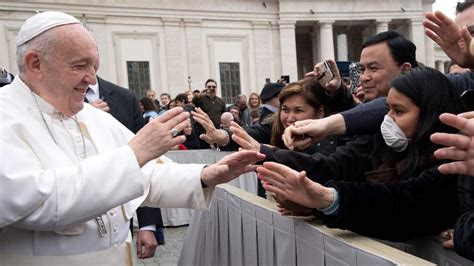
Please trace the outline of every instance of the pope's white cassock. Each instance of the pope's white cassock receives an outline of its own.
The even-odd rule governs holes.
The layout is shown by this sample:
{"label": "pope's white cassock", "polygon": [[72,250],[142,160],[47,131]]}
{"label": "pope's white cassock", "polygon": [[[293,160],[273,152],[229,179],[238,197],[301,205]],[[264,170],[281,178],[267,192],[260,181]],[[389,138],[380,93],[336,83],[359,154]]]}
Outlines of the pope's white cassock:
{"label": "pope's white cassock", "polygon": [[[79,256],[67,256],[87,253],[86,257],[81,259],[82,263],[100,262],[104,254],[108,254],[107,263],[114,264],[114,258],[121,264],[129,251],[123,246],[129,246],[129,220],[137,207],[141,205],[165,208],[187,207],[192,208],[208,208],[213,188],[201,189],[200,175],[203,165],[177,164],[164,157],[151,161],[140,169],[136,158],[128,143],[134,135],[110,115],[87,104],[77,115],[77,119],[64,116],[36,94],[36,97],[17,75],[13,83],[0,89],[0,148],[0,265],[16,254],[12,259],[28,261],[29,256],[66,256],[62,262],[66,265],[68,257],[73,260]],[[98,221],[102,220],[106,232],[99,233]],[[43,258],[35,257],[33,261],[41,263]]]}

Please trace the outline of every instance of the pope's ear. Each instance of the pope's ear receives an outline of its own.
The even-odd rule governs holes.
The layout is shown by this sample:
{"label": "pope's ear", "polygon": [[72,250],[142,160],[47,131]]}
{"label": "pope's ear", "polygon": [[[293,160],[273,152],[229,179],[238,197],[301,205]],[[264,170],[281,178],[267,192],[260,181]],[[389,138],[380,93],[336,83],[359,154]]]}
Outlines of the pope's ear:
{"label": "pope's ear", "polygon": [[24,59],[25,70],[30,73],[36,76],[37,75],[42,75],[41,66],[41,60],[37,51],[29,51],[27,52],[26,52],[23,59]]}

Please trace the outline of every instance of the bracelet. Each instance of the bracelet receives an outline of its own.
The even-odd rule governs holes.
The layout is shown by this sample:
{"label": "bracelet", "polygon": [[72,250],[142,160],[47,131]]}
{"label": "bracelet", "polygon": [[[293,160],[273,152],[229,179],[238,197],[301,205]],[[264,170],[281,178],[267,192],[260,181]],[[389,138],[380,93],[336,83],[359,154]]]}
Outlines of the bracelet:
{"label": "bracelet", "polygon": [[225,144],[221,145],[219,145],[217,146],[223,147],[228,145],[230,141],[230,138],[231,134],[230,130],[226,129],[219,129],[225,132],[226,134],[226,139]]}
{"label": "bracelet", "polygon": [[327,215],[335,215],[338,213],[339,207],[339,197],[338,193],[336,189],[331,187],[330,189],[333,191],[334,196],[333,201],[330,206],[327,207],[322,209],[317,209],[320,211],[324,214]]}

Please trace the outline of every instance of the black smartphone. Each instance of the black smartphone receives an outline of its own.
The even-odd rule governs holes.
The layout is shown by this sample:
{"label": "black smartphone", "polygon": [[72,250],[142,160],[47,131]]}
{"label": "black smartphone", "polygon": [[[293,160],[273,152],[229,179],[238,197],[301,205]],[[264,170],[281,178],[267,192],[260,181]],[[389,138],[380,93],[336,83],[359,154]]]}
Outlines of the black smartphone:
{"label": "black smartphone", "polygon": [[288,75],[282,75],[281,78],[282,81],[283,79],[286,83],[286,84],[290,83],[290,76]]}

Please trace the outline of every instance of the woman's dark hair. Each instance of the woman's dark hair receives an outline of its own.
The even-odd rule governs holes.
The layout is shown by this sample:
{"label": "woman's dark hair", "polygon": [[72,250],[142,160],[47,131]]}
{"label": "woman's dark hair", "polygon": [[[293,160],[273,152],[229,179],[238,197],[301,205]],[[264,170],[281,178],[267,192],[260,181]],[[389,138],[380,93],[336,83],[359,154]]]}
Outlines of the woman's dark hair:
{"label": "woman's dark hair", "polygon": [[440,114],[447,113],[457,114],[464,111],[463,103],[458,92],[444,74],[432,68],[426,67],[416,67],[397,76],[390,82],[391,88],[403,94],[412,100],[412,102],[420,108],[419,118],[416,130],[414,135],[407,150],[407,157],[409,164],[405,172],[408,175],[413,174],[416,168],[419,166],[421,154],[430,154],[441,146],[431,143],[430,138],[431,134],[438,132],[456,132],[457,130],[442,123],[439,119]]}
{"label": "woman's dark hair", "polygon": [[284,144],[281,137],[285,128],[280,119],[283,103],[289,98],[296,95],[302,95],[305,99],[307,103],[317,111],[323,106],[322,99],[324,99],[324,90],[317,79],[311,78],[307,78],[305,79],[290,83],[283,88],[279,94],[279,98],[280,106],[276,114],[276,116],[272,126],[271,145],[281,148],[285,148]]}
{"label": "woman's dark hair", "polygon": [[144,109],[145,112],[152,111],[157,111],[157,109],[155,105],[152,100],[146,97],[140,99],[140,103],[143,105]]}

